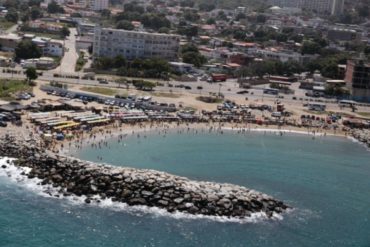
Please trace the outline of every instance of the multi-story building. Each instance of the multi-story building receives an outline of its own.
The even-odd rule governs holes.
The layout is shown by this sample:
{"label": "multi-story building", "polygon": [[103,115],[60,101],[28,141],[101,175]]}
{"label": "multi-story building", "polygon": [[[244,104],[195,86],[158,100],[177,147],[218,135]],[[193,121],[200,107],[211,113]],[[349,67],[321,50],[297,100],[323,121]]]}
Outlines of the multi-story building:
{"label": "multi-story building", "polygon": [[96,27],[95,30],[93,52],[95,57],[113,57],[117,55],[121,55],[130,60],[137,58],[149,58],[156,57],[175,61],[178,55],[179,47],[180,37],[176,35],[132,31],[115,29]]}
{"label": "multi-story building", "polygon": [[264,59],[273,60],[278,60],[282,62],[286,62],[293,61],[303,64],[307,63],[311,61],[316,58],[317,58],[317,55],[309,55],[307,54],[303,55],[300,53],[289,50],[279,49],[274,48],[270,48],[268,49],[257,49],[253,55],[255,55]]}
{"label": "multi-story building", "polygon": [[8,34],[4,34],[0,35],[0,50],[5,51],[14,52],[17,45],[21,42],[22,38],[22,37],[12,33]]}
{"label": "multi-story building", "polygon": [[32,39],[32,42],[38,46],[41,49],[44,56],[49,56],[62,57],[64,54],[64,48],[63,41],[59,40],[55,40],[48,38],[40,37],[36,37]]}
{"label": "multi-story building", "polygon": [[361,38],[361,33],[357,33],[356,30],[350,29],[338,28],[334,28],[327,31],[327,38],[332,41],[345,42],[349,41],[358,40]]}
{"label": "multi-story building", "polygon": [[349,89],[352,96],[355,100],[370,102],[370,62],[366,62],[360,59],[358,60],[348,60],[347,62],[345,78],[346,84],[348,89]]}
{"label": "multi-story building", "polygon": [[87,1],[89,2],[89,8],[94,11],[98,11],[106,9],[108,9],[109,5],[109,1],[107,0],[91,0]]}
{"label": "multi-story building", "polygon": [[275,5],[281,7],[288,7],[299,8],[317,12],[320,13],[327,13],[333,15],[337,15],[342,13],[343,12],[344,0],[269,0],[270,4]]}

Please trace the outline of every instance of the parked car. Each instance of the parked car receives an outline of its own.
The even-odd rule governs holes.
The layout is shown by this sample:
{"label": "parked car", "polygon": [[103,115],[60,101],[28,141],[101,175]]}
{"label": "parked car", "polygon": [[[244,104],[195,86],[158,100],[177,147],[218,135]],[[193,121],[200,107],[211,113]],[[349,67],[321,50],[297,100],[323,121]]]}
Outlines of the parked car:
{"label": "parked car", "polygon": [[105,79],[99,79],[99,83],[102,84],[108,84],[108,81]]}
{"label": "parked car", "polygon": [[237,94],[247,94],[250,92],[247,90],[241,90],[243,91],[238,91]]}
{"label": "parked car", "polygon": [[2,121],[0,121],[0,127],[7,127],[7,123]]}

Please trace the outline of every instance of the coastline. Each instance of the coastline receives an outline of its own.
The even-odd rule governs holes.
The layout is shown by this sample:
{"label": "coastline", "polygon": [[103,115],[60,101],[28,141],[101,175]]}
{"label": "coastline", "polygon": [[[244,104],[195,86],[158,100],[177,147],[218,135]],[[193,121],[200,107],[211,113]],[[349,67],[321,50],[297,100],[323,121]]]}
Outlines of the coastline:
{"label": "coastline", "polygon": [[170,123],[163,123],[147,124],[136,124],[134,125],[126,124],[119,127],[115,126],[107,127],[103,129],[97,129],[90,133],[86,133],[83,135],[71,140],[66,139],[55,143],[54,149],[59,151],[56,153],[74,157],[74,154],[87,145],[94,145],[105,142],[113,138],[118,138],[122,139],[130,135],[136,135],[140,138],[143,133],[156,133],[160,134],[175,133],[193,132],[199,134],[206,132],[222,133],[223,131],[252,132],[260,133],[263,132],[268,133],[293,134],[305,135],[315,137],[323,137],[328,136],[346,138],[352,138],[347,133],[339,130],[334,132],[317,128],[311,128],[303,130],[302,128],[291,126],[285,126],[282,128],[278,128],[278,126],[264,126],[253,124],[241,124],[219,123],[212,124],[210,123],[184,123],[180,124]]}

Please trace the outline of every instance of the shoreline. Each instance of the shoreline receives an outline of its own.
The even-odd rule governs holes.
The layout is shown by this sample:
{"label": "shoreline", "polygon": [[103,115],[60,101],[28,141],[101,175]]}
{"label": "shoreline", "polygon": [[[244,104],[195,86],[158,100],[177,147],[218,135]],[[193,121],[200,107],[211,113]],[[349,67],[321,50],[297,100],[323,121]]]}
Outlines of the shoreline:
{"label": "shoreline", "polygon": [[151,124],[145,123],[147,124],[137,124],[133,125],[125,124],[119,127],[115,126],[110,126],[109,128],[101,129],[97,129],[90,133],[86,133],[70,140],[66,140],[55,142],[51,150],[59,150],[55,153],[66,155],[71,155],[78,152],[70,152],[71,149],[77,150],[81,149],[87,145],[92,145],[104,143],[113,138],[120,138],[120,140],[130,135],[137,135],[138,137],[142,137],[142,133],[156,133],[165,135],[172,132],[173,133],[193,132],[197,134],[206,133],[220,133],[223,131],[252,132],[261,133],[259,132],[289,134],[294,134],[305,135],[315,137],[323,137],[328,136],[335,137],[348,138],[352,137],[346,133],[348,132],[339,131],[332,133],[334,131],[326,131],[319,128],[307,128],[305,129],[291,126],[291,128],[287,128],[289,126],[284,126],[285,128],[278,128],[278,126],[264,126],[248,124],[248,125],[235,124],[235,125],[228,123],[224,124],[196,123],[184,123],[180,124],[170,123],[161,123]]}

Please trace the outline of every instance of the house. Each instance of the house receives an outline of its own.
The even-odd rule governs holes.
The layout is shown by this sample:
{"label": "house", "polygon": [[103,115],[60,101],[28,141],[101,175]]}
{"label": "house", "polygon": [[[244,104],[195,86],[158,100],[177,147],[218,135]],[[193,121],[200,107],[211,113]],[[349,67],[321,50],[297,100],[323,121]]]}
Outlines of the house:
{"label": "house", "polygon": [[44,54],[46,55],[58,57],[62,57],[64,54],[64,48],[63,41],[51,39],[47,44],[46,49],[44,49]]}
{"label": "house", "polygon": [[76,50],[88,50],[93,46],[94,40],[94,36],[92,35],[83,35],[85,36],[81,36],[77,37],[76,42]]}
{"label": "house", "polygon": [[23,38],[15,34],[9,33],[11,34],[6,34],[0,35],[0,44],[1,50],[5,51],[14,52],[16,47],[17,47],[18,43],[20,43],[22,39]]}
{"label": "house", "polygon": [[32,39],[32,42],[35,44],[42,50],[43,54],[44,55],[60,57],[64,55],[64,48],[63,41],[57,40],[52,39],[43,37],[36,37]]}
{"label": "house", "polygon": [[175,71],[181,73],[189,73],[193,71],[194,71],[194,66],[191,64],[180,62],[169,62],[170,67]]}

